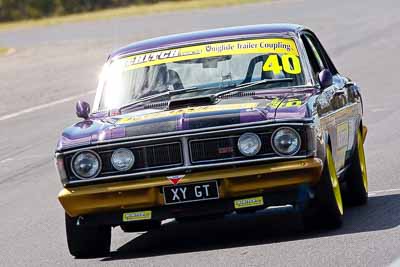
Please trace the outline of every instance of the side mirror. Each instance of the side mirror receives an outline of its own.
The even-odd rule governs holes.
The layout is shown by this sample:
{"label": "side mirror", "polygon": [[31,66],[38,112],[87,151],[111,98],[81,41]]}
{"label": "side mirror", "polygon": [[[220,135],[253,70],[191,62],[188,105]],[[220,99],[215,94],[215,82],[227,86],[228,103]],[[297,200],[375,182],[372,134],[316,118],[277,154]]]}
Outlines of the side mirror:
{"label": "side mirror", "polygon": [[323,69],[318,75],[319,81],[322,89],[325,89],[329,87],[333,84],[333,76],[331,72],[327,69]]}
{"label": "side mirror", "polygon": [[90,110],[90,106],[87,102],[83,101],[78,101],[76,104],[76,115],[80,118],[82,118],[86,120],[89,118]]}

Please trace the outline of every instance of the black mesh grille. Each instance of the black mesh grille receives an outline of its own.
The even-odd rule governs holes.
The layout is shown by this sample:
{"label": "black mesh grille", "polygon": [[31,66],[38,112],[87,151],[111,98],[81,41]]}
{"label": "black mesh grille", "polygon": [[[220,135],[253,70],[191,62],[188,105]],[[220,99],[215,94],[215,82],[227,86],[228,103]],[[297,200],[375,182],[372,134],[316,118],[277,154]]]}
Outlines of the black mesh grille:
{"label": "black mesh grille", "polygon": [[[239,136],[231,136],[227,137],[224,137],[209,139],[192,140],[190,143],[191,161],[194,163],[199,163],[205,161],[209,161],[228,160],[235,159],[244,158],[238,149],[237,144]],[[270,143],[270,138],[271,134],[267,133],[263,133],[258,135],[262,141],[262,146],[258,156],[273,153]]]}
{"label": "black mesh grille", "polygon": [[[183,146],[184,142],[177,137],[169,143],[153,144],[149,142],[144,142],[136,146],[119,145],[117,144],[111,148],[109,146],[97,149],[93,148],[99,155],[102,161],[102,169],[99,177],[104,177],[114,175],[137,173],[149,170],[160,170],[172,167],[184,166]],[[250,159],[260,159],[279,156],[274,151],[271,146],[271,141],[272,133],[279,127],[268,127],[268,129],[258,129],[254,131],[261,139],[262,145],[259,153],[252,157],[246,157],[241,154],[237,146],[239,136],[245,132],[237,130],[225,135],[218,133],[205,133],[198,137],[193,137],[188,140],[189,156],[192,164],[197,165],[215,162],[228,162],[232,161],[233,164],[238,161]],[[129,149],[134,153],[135,159],[135,163],[131,170],[124,172],[118,171],[111,165],[111,158],[113,151],[122,147]],[[309,155],[308,146],[308,138],[306,129],[303,126],[293,127],[301,135],[302,143],[300,150],[295,156],[305,156]],[[71,170],[71,161],[74,154],[67,154],[64,159],[68,176],[73,179],[75,178]]]}
{"label": "black mesh grille", "polygon": [[[171,144],[152,145],[140,147],[129,148],[133,153],[135,157],[135,163],[133,168],[129,171],[127,173],[145,169],[158,168],[181,165],[183,164],[183,160],[181,148],[181,143],[169,143]],[[102,159],[103,165],[102,173],[104,174],[117,171],[113,167],[111,163],[112,150],[105,152],[101,152],[100,155]]]}
{"label": "black mesh grille", "polygon": [[174,165],[182,163],[181,147],[179,143],[174,143],[176,144],[172,144],[153,146],[149,146],[138,148],[133,149],[133,151],[137,160],[135,164],[135,168],[150,168],[169,165]]}
{"label": "black mesh grille", "polygon": [[237,143],[238,137],[229,137],[227,138],[223,138],[203,140],[198,140],[190,142],[191,158],[192,162],[196,162],[234,158],[241,155],[237,148]]}

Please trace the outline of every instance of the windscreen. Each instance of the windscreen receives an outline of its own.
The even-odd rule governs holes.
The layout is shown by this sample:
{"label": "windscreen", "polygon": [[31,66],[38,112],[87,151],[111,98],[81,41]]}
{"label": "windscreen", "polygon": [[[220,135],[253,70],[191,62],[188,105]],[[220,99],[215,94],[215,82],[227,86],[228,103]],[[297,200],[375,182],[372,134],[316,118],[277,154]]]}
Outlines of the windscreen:
{"label": "windscreen", "polygon": [[115,60],[105,68],[103,86],[99,109],[104,110],[117,108],[147,97],[165,92],[177,90],[184,91],[191,88],[196,89],[173,97],[190,97],[214,93],[247,83],[265,79],[275,79],[292,78],[262,86],[266,89],[272,88],[304,85],[305,80],[298,51],[294,40],[287,38],[264,38],[262,39],[254,39],[212,43],[190,46],[139,54]]}

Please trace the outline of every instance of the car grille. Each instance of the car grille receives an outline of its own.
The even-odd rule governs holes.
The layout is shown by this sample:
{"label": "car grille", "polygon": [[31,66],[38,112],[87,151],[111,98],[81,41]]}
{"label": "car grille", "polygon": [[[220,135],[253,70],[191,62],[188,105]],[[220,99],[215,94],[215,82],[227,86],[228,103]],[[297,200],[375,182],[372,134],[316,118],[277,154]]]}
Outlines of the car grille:
{"label": "car grille", "polygon": [[[183,164],[183,159],[180,141],[175,143],[152,145],[129,148],[133,153],[135,157],[135,163],[133,168],[128,172],[135,172],[139,170],[165,167],[178,166]],[[111,163],[111,157],[113,151],[106,151],[104,152],[100,152],[103,164],[103,168],[101,174],[107,174],[111,173],[116,172]]]}
{"label": "car grille", "polygon": [[136,168],[147,168],[158,167],[183,164],[183,162],[180,143],[173,143],[169,144],[154,146],[147,146],[133,149],[134,154],[136,159],[138,159],[136,163]]}
{"label": "car grille", "polygon": [[[102,165],[102,169],[97,178],[109,177],[119,175],[131,175],[137,177],[141,177],[142,173],[149,171],[161,171],[165,169],[172,170],[176,167],[191,166],[202,168],[203,164],[223,163],[232,164],[239,162],[243,163],[247,160],[251,161],[257,159],[279,159],[279,155],[275,153],[271,146],[271,137],[276,127],[268,127],[270,128],[257,131],[249,131],[257,134],[263,142],[259,153],[252,157],[246,157],[241,154],[237,146],[239,136],[245,132],[237,130],[225,135],[212,133],[208,134],[196,135],[192,137],[177,137],[163,143],[149,143],[152,141],[144,141],[137,145],[128,143],[92,148],[101,157]],[[133,167],[129,170],[124,172],[116,170],[112,165],[111,161],[112,153],[119,148],[126,148],[131,150],[135,157],[135,162]],[[296,156],[307,156],[310,152],[307,145],[307,132],[303,127],[294,127],[299,133],[302,140],[302,146]],[[64,159],[65,161],[67,176],[73,180],[77,180],[71,169],[71,162],[73,157],[77,153],[68,153]]]}
{"label": "car grille", "polygon": [[[189,143],[190,149],[191,163],[201,163],[209,161],[218,161],[238,159],[244,158],[244,157],[237,148],[237,143],[240,136],[230,136],[226,137],[223,137],[204,139],[191,140]],[[263,156],[274,153],[270,144],[270,133],[263,133],[259,135],[262,141],[262,146],[260,151],[257,156]]]}

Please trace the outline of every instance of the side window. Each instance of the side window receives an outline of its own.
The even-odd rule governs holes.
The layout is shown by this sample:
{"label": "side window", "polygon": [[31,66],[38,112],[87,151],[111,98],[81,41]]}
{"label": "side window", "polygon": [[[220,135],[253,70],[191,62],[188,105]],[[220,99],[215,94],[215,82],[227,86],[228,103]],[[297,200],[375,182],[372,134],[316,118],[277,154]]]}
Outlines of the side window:
{"label": "side window", "polygon": [[312,70],[314,78],[316,78],[317,75],[320,70],[320,66],[317,59],[314,54],[310,45],[308,41],[304,35],[302,35],[301,38],[303,43],[309,60]]}
{"label": "side window", "polygon": [[301,37],[307,53],[313,72],[314,78],[317,78],[318,73],[324,69],[328,67],[327,66],[324,62],[325,62],[322,56],[318,51],[316,47],[317,47],[317,45],[313,43],[311,39],[306,35],[302,35],[302,37]]}
{"label": "side window", "polygon": [[321,71],[326,68],[327,68],[326,64],[324,64],[324,61],[321,55],[318,51],[316,47],[317,47],[317,43],[316,45],[309,36],[305,36],[305,38],[309,44],[310,47],[316,59],[319,69],[319,71]]}
{"label": "side window", "polygon": [[338,74],[338,71],[329,57],[326,51],[323,47],[321,43],[313,35],[306,33],[301,37],[305,47],[307,51],[307,53],[311,61],[315,61],[311,63],[313,68],[314,72],[317,73],[323,69],[329,69],[333,75]]}

